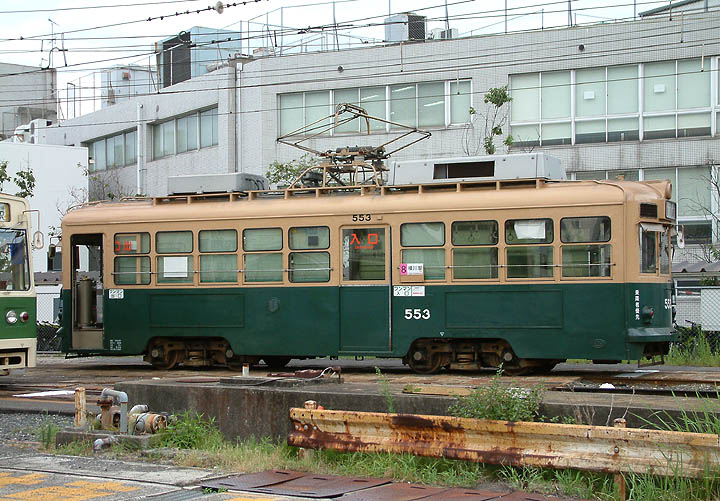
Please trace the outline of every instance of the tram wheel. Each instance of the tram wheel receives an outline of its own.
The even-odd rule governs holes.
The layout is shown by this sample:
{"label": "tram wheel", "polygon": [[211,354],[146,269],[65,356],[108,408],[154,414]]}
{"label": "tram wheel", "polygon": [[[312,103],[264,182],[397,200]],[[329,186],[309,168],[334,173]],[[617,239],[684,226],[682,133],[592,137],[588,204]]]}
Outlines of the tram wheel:
{"label": "tram wheel", "polygon": [[162,370],[168,370],[174,368],[178,363],[180,359],[181,352],[177,350],[173,350],[164,354],[163,358],[152,358],[151,363],[155,369]]}
{"label": "tram wheel", "polygon": [[271,369],[281,369],[287,366],[287,364],[291,361],[291,357],[279,356],[266,356],[262,358],[266,365]]}
{"label": "tram wheel", "polygon": [[429,359],[416,360],[411,356],[408,361],[410,367],[415,373],[422,374],[434,374],[440,371],[442,364],[442,358],[440,354],[434,353],[429,356]]}

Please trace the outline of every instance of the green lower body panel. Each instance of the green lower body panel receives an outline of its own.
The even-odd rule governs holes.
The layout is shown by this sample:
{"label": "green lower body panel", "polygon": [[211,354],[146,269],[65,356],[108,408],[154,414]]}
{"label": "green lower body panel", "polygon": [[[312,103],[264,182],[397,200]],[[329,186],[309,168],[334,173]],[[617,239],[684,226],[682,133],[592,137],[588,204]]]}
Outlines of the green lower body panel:
{"label": "green lower body panel", "polygon": [[[14,297],[11,295],[0,297],[0,312],[2,316],[0,319],[0,339],[24,339],[37,337],[36,312],[36,297]],[[7,323],[6,318],[7,313],[12,310],[17,314],[18,319],[15,324],[11,324]],[[29,315],[28,321],[22,322],[19,318],[22,312],[27,312]]]}
{"label": "green lower body panel", "polygon": [[[670,284],[555,283],[528,285],[453,285],[412,287],[413,294],[406,294],[408,287],[377,286],[228,288],[224,289],[125,289],[120,299],[109,299],[106,291],[103,300],[103,349],[91,352],[111,354],[143,354],[151,338],[225,338],[236,354],[251,355],[323,356],[352,355],[405,356],[416,339],[501,339],[509,342],[517,357],[553,359],[581,358],[609,360],[641,358],[647,343],[667,343],[675,339],[671,327]],[[73,312],[68,290],[63,292],[64,312]],[[64,335],[65,352],[89,352],[71,347],[70,335]],[[72,333],[72,321],[69,314],[64,317],[63,333]],[[650,308],[653,316],[642,314]]]}

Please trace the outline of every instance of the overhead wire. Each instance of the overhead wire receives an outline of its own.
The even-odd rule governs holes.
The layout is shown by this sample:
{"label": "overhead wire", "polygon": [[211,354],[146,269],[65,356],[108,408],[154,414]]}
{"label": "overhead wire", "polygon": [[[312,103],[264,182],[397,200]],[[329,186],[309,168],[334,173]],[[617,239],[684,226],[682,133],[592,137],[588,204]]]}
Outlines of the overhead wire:
{"label": "overhead wire", "polygon": [[[593,36],[587,37],[589,36],[585,36],[578,34],[580,35],[575,39],[579,41],[581,40],[586,42],[586,43],[594,38]],[[653,26],[647,30],[643,29],[642,31],[647,31],[661,29],[661,26]],[[154,51],[145,53],[145,57],[151,57],[156,54]],[[263,73],[267,75],[267,72],[278,71],[280,70],[266,69],[262,69]],[[110,58],[103,60],[99,61],[100,62],[113,61],[119,58]],[[688,34],[693,32],[693,30],[686,30],[682,27],[682,32]],[[638,37],[636,35],[630,35],[630,37],[624,39],[626,40],[630,40]],[[0,75],[0,78],[10,76],[16,75],[17,74],[10,74]],[[601,33],[597,36],[601,38],[608,36]],[[101,71],[104,69],[112,69],[112,67],[107,68],[99,69],[95,71]],[[91,63],[77,63],[82,65],[89,64],[93,64]],[[413,57],[411,56],[407,56],[406,59],[409,60]],[[209,62],[216,62],[216,59],[214,59]],[[325,69],[329,67],[328,65],[324,65]],[[511,51],[515,47],[510,47]],[[20,72],[24,74],[29,72]],[[243,38],[247,40],[247,37]],[[321,71],[325,71],[322,68]],[[67,69],[63,71],[68,71]],[[674,33],[677,34],[679,33]],[[33,70],[36,71],[38,70]],[[86,71],[88,70],[83,70]]]}
{"label": "overhead wire", "polygon": [[[243,85],[227,87],[215,87],[208,89],[175,90],[168,93],[181,94],[202,91],[238,90],[276,85],[271,83],[269,84]],[[81,127],[114,124],[135,123],[135,120],[103,122],[95,122],[75,123],[66,125],[60,124],[59,127]],[[251,113],[276,112],[280,109],[276,107],[269,108],[261,108],[249,110],[242,110],[218,113],[221,115],[230,115],[234,114],[239,115]],[[528,90],[555,87],[567,87],[571,84],[558,84],[550,86],[524,86],[521,90]],[[673,77],[677,75],[692,74],[698,72],[673,72],[671,73],[654,75],[653,78],[669,77]],[[613,79],[608,82],[628,81],[639,80],[639,76],[633,77]],[[475,89],[469,94],[474,95],[484,95],[489,89]],[[594,81],[583,82],[583,84],[598,83],[604,83],[605,81]],[[148,119],[147,123],[157,122],[157,119]],[[447,94],[438,95],[428,97],[447,97]],[[411,84],[420,83],[432,83],[432,80],[427,82],[411,82]],[[709,69],[705,71],[710,74],[711,70]],[[652,51],[652,46],[647,49]],[[416,100],[413,96],[410,100]],[[397,98],[392,101],[400,101]],[[169,94],[164,92],[161,95]],[[387,98],[381,101],[386,102]],[[447,80],[455,80],[451,78]]]}
{"label": "overhead wire", "polygon": [[0,14],[27,14],[45,12],[55,12],[81,10],[100,9],[132,7],[145,7],[154,5],[198,2],[204,0],[154,0],[138,3],[125,3],[97,5],[89,5],[74,7],[61,7],[42,9],[7,10],[0,10]]}
{"label": "overhead wire", "polygon": [[[562,40],[563,46],[558,46],[558,41],[550,41],[528,47],[524,43],[517,46],[503,45],[504,52],[493,52],[484,47],[481,56],[474,53],[448,58],[441,55],[429,60],[426,56],[404,56],[405,64],[410,65],[414,60],[418,60],[425,64],[430,64],[440,62],[444,65],[432,70],[422,70],[427,72],[434,71],[458,71],[473,67],[461,65],[462,61],[475,61],[478,57],[494,60],[494,67],[498,67],[504,63],[511,64],[521,64],[527,61],[541,62],[544,60],[534,57],[534,52],[545,52],[550,49],[561,50],[573,48],[575,42],[581,40],[587,42],[589,37],[585,36],[576,39]],[[396,67],[401,63],[395,58],[380,60],[376,58],[362,66],[347,65],[344,77],[335,76],[331,80],[338,81],[345,79],[356,79],[364,77],[349,75],[354,71]],[[662,44],[652,42],[643,46],[637,45],[620,47],[611,51],[605,51],[594,53],[588,50],[577,56],[585,62],[594,58],[606,58],[614,54],[619,54],[640,49],[655,48],[672,45],[673,41]],[[283,85],[300,84],[306,82],[317,82],[317,80],[304,80],[297,77],[326,74],[326,69],[333,65],[317,65],[318,71],[293,72],[294,79],[275,82],[271,85]],[[680,31],[645,34],[639,37],[636,30],[625,38],[614,38],[609,41],[615,43],[631,40],[635,41],[652,39],[659,36],[665,37],[680,34]],[[253,72],[264,78],[275,71],[287,72],[284,68],[277,69],[265,68],[255,71],[243,68],[242,77],[249,80],[256,78]],[[226,77],[209,74],[203,77],[205,83],[211,82],[217,79],[225,81]],[[709,28],[686,29],[681,32],[686,35],[713,29]],[[712,38],[693,40],[695,45],[711,42]],[[511,54],[513,58],[497,61],[498,56],[503,57]],[[375,61],[389,61],[390,64],[379,66]],[[524,59],[520,57],[530,53],[533,57]],[[685,46],[690,48],[689,42],[685,42]],[[140,84],[149,83],[147,79]],[[403,70],[406,74],[411,70]]]}

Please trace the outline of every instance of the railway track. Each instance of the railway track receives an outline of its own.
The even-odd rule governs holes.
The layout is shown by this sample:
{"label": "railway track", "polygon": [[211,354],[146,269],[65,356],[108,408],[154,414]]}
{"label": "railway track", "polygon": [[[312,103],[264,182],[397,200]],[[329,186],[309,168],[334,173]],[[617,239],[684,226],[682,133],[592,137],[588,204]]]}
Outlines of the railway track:
{"label": "railway track", "polygon": [[[120,381],[143,379],[171,379],[184,382],[211,382],[229,377],[238,376],[238,372],[219,367],[201,370],[191,369],[156,370],[137,357],[65,359],[59,356],[40,356],[38,367],[0,379],[0,410],[4,401],[35,401],[69,405],[73,403],[73,390],[79,386],[85,387],[89,403],[93,403],[102,390]],[[603,366],[562,364],[546,375],[502,378],[510,385],[526,387],[542,384],[548,391],[629,393],[649,395],[706,396],[717,397],[720,384],[720,368],[680,368],[660,366],[640,369],[629,365]],[[434,375],[416,375],[396,360],[333,360],[318,359],[291,362],[286,372],[307,369],[323,369],[329,365],[341,367],[343,380],[350,383],[378,383],[375,367],[379,367],[388,378],[392,387],[399,391],[441,395],[462,395],[489,383],[496,373],[491,370],[478,373],[446,372]],[[265,376],[274,371],[262,366],[252,367],[251,376]]]}

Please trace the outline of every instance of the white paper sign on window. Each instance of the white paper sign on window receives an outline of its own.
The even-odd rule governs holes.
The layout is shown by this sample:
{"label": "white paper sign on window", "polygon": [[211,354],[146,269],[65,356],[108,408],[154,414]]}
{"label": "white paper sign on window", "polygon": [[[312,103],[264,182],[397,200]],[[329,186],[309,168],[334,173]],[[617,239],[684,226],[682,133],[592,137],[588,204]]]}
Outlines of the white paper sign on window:
{"label": "white paper sign on window", "polygon": [[182,256],[167,256],[163,258],[163,268],[164,266],[163,274],[165,278],[188,278],[187,261],[188,257]]}
{"label": "white paper sign on window", "polygon": [[515,233],[519,239],[526,239],[545,240],[545,220],[540,220],[538,221],[515,221],[514,224]]}
{"label": "white paper sign on window", "polygon": [[400,265],[400,271],[401,275],[424,275],[424,267],[423,263],[404,263]]}

